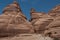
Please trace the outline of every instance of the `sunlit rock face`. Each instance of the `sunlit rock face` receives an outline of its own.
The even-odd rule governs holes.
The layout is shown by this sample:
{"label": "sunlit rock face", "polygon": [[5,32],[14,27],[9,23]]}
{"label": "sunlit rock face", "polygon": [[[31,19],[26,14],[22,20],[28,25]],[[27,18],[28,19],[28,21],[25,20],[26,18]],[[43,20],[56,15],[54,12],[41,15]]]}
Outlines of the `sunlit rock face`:
{"label": "sunlit rock face", "polygon": [[[14,36],[14,37],[12,37],[12,39],[11,40],[13,40],[14,39],[15,40],[15,38],[16,38],[16,40],[19,39],[20,40],[22,38],[22,40],[25,40],[26,39],[27,40],[27,39],[30,39],[30,40],[35,40],[35,39],[38,40],[39,39],[39,40],[42,39],[42,40],[46,40],[46,36],[45,35],[50,36],[49,38],[52,37],[52,38],[60,38],[60,5],[51,10],[50,12],[47,14],[43,12],[36,12],[35,9],[32,8],[30,13],[31,14],[31,19],[30,22],[29,21],[27,21],[27,19],[25,15],[23,15],[23,13],[22,13],[21,8],[19,7],[19,4],[15,1],[12,4],[10,4],[4,8],[3,13],[2,15],[0,15],[0,39],[1,37],[7,37],[8,38],[9,37],[10,38],[9,36]],[[19,38],[15,37],[17,34],[19,35]],[[51,40],[51,39],[47,39],[47,40]],[[22,35],[21,37],[20,35]],[[30,37],[32,38],[30,39]],[[37,33],[37,34],[34,34]],[[39,36],[39,35],[41,35]],[[24,36],[26,36],[24,37]],[[43,36],[41,37],[41,36]],[[25,34],[26,34],[26,35]],[[30,34],[31,34],[31,35]],[[30,36],[29,36],[30,35]],[[27,36],[28,36],[28,37]],[[45,38],[45,39],[44,39]]]}
{"label": "sunlit rock face", "polygon": [[37,33],[43,33],[45,29],[45,27],[49,25],[49,22],[50,24],[53,20],[53,17],[49,16],[49,15],[42,12],[38,12],[32,11],[35,9],[32,9],[31,12],[31,22],[34,27],[34,31]]}
{"label": "sunlit rock face", "polygon": [[0,36],[4,36],[13,35],[19,33],[33,33],[33,29],[31,23],[27,21],[26,17],[22,14],[21,9],[20,10],[19,6],[17,2],[14,2],[14,3],[7,6],[4,10],[2,15],[0,15]]}
{"label": "sunlit rock face", "polygon": [[60,16],[60,5],[58,5],[50,11],[49,12],[48,14],[53,17],[56,18],[54,17]]}
{"label": "sunlit rock face", "polygon": [[[49,37],[58,38],[59,40],[60,36],[60,5],[56,7],[52,10],[52,13],[48,14],[53,17],[54,17],[54,21],[52,22],[46,27],[45,34],[51,36]],[[55,16],[52,16],[53,15]]]}
{"label": "sunlit rock face", "polygon": [[54,19],[54,21],[47,26],[45,32],[44,31],[45,34],[50,36],[51,37],[56,38],[60,38],[60,17],[56,17],[56,19]]}

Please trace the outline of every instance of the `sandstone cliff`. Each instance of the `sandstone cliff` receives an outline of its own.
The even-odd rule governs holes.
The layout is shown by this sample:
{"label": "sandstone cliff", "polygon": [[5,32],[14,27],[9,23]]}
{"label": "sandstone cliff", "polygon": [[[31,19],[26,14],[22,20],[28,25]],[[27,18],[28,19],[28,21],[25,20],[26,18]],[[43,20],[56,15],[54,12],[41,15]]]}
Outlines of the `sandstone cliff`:
{"label": "sandstone cliff", "polygon": [[[44,12],[36,12],[35,9],[33,8],[31,10],[30,14],[31,14],[31,19],[30,22],[29,21],[27,21],[27,19],[25,15],[23,15],[21,8],[19,7],[19,4],[15,1],[12,4],[9,4],[8,6],[5,7],[3,11],[3,14],[2,15],[0,15],[0,39],[1,37],[9,37],[9,36],[15,36],[16,34],[19,34],[19,36],[20,37],[19,40],[21,39],[20,34],[21,34],[23,35],[26,34],[26,35],[30,35],[31,34],[31,39],[34,40],[36,39],[36,40],[40,40],[40,36],[43,36],[41,34],[49,36],[49,37],[52,37],[52,38],[60,38],[60,5],[57,6],[54,8],[52,10],[48,12],[48,14],[44,13]],[[25,38],[27,38],[26,36],[25,38],[22,37],[22,40],[24,40],[24,39],[26,40]],[[43,38],[45,38],[45,40],[47,39],[45,37],[42,37],[42,40],[44,40]],[[30,39],[29,37],[30,37],[30,36],[29,36],[28,39]],[[35,36],[37,36],[37,39],[36,38]],[[51,39],[48,39],[48,40],[51,40]],[[37,33],[37,35],[35,33]],[[13,39],[10,39],[13,40]],[[35,38],[33,39],[33,38]],[[39,35],[40,35],[40,36]],[[15,40],[15,39],[14,40]]]}
{"label": "sandstone cliff", "polygon": [[52,22],[46,27],[45,34],[50,36],[51,37],[56,38],[60,38],[60,5],[56,6],[53,10],[52,8],[52,11],[48,14],[54,18],[54,21]]}
{"label": "sandstone cliff", "polygon": [[31,14],[32,18],[31,16],[31,22],[34,28],[35,32],[40,33],[44,32],[44,31],[46,27],[47,26],[52,22],[54,18],[47,14],[42,12],[34,12],[36,11],[33,12],[34,9],[31,10]]}
{"label": "sandstone cliff", "polygon": [[60,16],[60,5],[58,5],[55,7],[50,11],[48,13],[50,16],[55,17]]}
{"label": "sandstone cliff", "polygon": [[13,35],[19,33],[33,33],[34,32],[32,27],[33,27],[30,22],[28,22],[26,18],[22,13],[20,8],[19,7],[18,3],[14,1],[14,3],[7,6],[4,10],[2,15],[0,15],[0,36],[4,36]]}

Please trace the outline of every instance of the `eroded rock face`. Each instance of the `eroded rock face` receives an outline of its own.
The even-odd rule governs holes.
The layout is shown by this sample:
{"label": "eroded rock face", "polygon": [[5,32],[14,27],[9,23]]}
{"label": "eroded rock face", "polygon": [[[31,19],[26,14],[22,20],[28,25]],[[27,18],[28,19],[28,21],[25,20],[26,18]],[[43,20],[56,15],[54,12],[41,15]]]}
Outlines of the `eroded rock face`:
{"label": "eroded rock face", "polygon": [[45,34],[51,36],[49,37],[58,38],[59,40],[60,36],[60,5],[56,6],[49,14],[50,15],[53,17],[54,17],[54,21],[47,26],[45,32]]}
{"label": "eroded rock face", "polygon": [[28,22],[26,18],[22,13],[20,8],[19,10],[19,5],[15,2],[12,4],[11,4],[5,8],[2,15],[0,15],[0,37],[4,36],[8,36],[13,35],[20,33],[33,33],[33,28],[31,27],[33,27],[30,22]]}
{"label": "eroded rock face", "polygon": [[51,10],[48,14],[53,17],[55,18],[56,17],[60,16],[60,5],[57,6]]}
{"label": "eroded rock face", "polygon": [[56,38],[60,38],[60,17],[56,17],[56,19],[46,27],[45,34],[50,36],[51,37]]}
{"label": "eroded rock face", "polygon": [[[14,3],[9,5],[3,10],[3,14],[1,15],[0,16],[0,37],[3,37],[14,36],[18,34],[32,33],[39,33],[40,36],[40,33],[42,33],[51,37],[56,38],[60,38],[60,5],[56,7],[53,9],[52,8],[52,12],[51,10],[48,14],[46,14],[42,12],[36,12],[35,9],[31,9],[31,13],[30,11],[31,15],[31,19],[30,22],[26,20],[28,19],[25,17],[25,14],[24,16],[20,8],[18,3],[16,2],[12,2]],[[35,36],[37,35],[32,34]],[[41,37],[37,37],[39,38]],[[31,38],[32,38],[32,37],[31,36]],[[34,36],[34,38],[35,38],[35,37]]]}
{"label": "eroded rock face", "polygon": [[44,32],[46,26],[50,24],[48,23],[51,23],[53,21],[53,17],[52,17],[47,14],[40,12],[32,12],[31,15],[32,17],[31,22],[34,27],[35,32],[40,33]]}

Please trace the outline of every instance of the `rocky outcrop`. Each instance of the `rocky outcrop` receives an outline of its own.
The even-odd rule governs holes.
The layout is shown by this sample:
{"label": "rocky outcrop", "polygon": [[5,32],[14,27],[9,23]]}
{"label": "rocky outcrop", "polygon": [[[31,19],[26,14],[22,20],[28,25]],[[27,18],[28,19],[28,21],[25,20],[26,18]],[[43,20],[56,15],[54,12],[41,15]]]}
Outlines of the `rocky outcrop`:
{"label": "rocky outcrop", "polygon": [[31,17],[32,15],[31,19],[32,17],[31,22],[34,27],[35,32],[40,33],[44,32],[46,26],[50,24],[48,23],[51,23],[53,21],[53,17],[49,16],[49,15],[42,12],[33,12],[33,8],[31,11]]}
{"label": "rocky outcrop", "polygon": [[[51,11],[53,12],[48,15],[52,15],[50,16],[54,17],[54,21],[52,22],[46,27],[45,34],[50,36],[51,37],[59,39],[60,37],[60,14],[59,16],[60,12],[60,5],[58,6]],[[56,16],[51,16],[54,14]]]}
{"label": "rocky outcrop", "polygon": [[30,22],[28,22],[26,18],[22,13],[20,8],[19,10],[19,6],[16,1],[15,3],[14,1],[14,3],[7,6],[4,10],[2,15],[0,15],[0,37],[3,36],[9,36],[14,34],[14,35],[18,33],[33,33],[34,32],[32,27],[33,27]]}
{"label": "rocky outcrop", "polygon": [[51,36],[49,37],[60,38],[60,17],[57,17],[55,20],[46,27],[45,34]]}
{"label": "rocky outcrop", "polygon": [[56,17],[60,16],[60,5],[58,5],[55,7],[50,11],[49,12],[48,14],[53,17],[55,18]]}
{"label": "rocky outcrop", "polygon": [[42,12],[36,12],[35,9],[31,9],[31,20],[30,20],[34,28],[34,32],[39,33],[43,33],[48,36],[53,38],[58,39],[60,38],[60,5],[57,6],[53,9],[47,14],[46,14]]}
{"label": "rocky outcrop", "polygon": [[[28,21],[27,20],[26,16],[24,15],[23,14],[20,7],[19,8],[19,4],[15,1],[13,3],[8,5],[8,6],[4,8],[3,13],[4,14],[0,15],[0,37],[16,36],[14,35],[18,34],[23,34],[27,33],[28,34],[35,33],[39,33],[39,35],[43,33],[45,35],[47,35],[54,38],[60,38],[60,5],[56,7],[50,11],[49,12],[48,14],[47,14],[43,12],[36,12],[34,8],[32,8],[30,14],[31,14],[31,18],[30,22]],[[35,38],[36,35],[32,34],[34,35],[34,38]],[[41,36],[37,37],[37,38],[41,38],[39,37]],[[31,38],[33,37],[32,35]],[[24,37],[24,39],[25,39],[25,38]],[[20,40],[20,39],[19,38],[19,40]],[[30,38],[30,40],[31,40],[31,39]],[[34,40],[35,40],[36,39],[34,39]]]}

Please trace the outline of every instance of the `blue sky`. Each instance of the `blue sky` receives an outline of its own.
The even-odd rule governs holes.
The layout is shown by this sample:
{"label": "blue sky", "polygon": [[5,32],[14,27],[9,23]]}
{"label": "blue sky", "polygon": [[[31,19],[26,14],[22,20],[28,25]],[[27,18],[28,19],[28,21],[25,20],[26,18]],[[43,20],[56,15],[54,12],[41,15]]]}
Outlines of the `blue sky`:
{"label": "blue sky", "polygon": [[[46,13],[50,10],[57,5],[59,5],[60,4],[60,0],[17,0],[18,4],[19,3],[23,13],[28,19],[29,21],[30,17],[30,10],[31,8],[35,8],[37,12],[46,12]],[[0,0],[0,14],[2,14],[3,8],[7,6],[7,5],[12,3],[14,0]]]}

